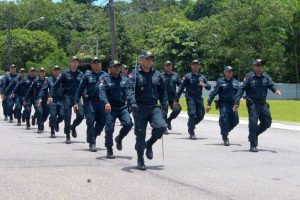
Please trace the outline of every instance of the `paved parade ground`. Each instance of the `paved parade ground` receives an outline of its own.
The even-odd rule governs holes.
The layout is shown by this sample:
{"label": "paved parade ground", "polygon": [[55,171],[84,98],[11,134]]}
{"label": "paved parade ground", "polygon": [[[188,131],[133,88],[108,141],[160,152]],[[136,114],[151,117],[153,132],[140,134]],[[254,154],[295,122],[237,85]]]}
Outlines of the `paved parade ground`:
{"label": "paved parade ground", "polygon": [[[62,124],[56,138],[51,140],[49,127],[43,134],[37,134],[36,126],[31,130],[25,130],[25,125],[18,127],[0,119],[0,199],[54,199],[128,199],[132,200],[153,199],[249,199],[300,199],[300,131],[275,128],[268,129],[259,139],[258,153],[250,153],[247,138],[248,129],[246,124],[239,124],[230,135],[231,146],[224,148],[219,132],[218,122],[210,120],[205,120],[197,126],[196,133],[198,140],[194,141],[188,139],[186,128],[187,119],[184,114],[173,121],[173,128],[170,135],[164,135],[164,160],[162,153],[162,140],[158,141],[154,147],[154,159],[150,161],[146,159],[147,171],[136,171],[136,154],[134,149],[135,139],[133,131],[124,139],[122,151],[117,151],[114,147],[115,160],[106,160],[106,150],[104,146],[104,132],[97,140],[98,152],[94,153],[87,151],[88,145],[85,141],[86,129],[85,121],[77,129],[79,136],[69,145],[65,144]],[[121,128],[117,125],[116,130]],[[149,134],[151,129],[147,129]]]}

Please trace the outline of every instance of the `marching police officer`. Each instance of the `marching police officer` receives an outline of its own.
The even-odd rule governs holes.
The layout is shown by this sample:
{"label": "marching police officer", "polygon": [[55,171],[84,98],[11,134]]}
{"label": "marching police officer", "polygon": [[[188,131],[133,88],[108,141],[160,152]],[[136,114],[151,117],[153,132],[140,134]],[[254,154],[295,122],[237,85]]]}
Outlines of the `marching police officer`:
{"label": "marching police officer", "polygon": [[47,98],[45,98],[49,95],[45,95],[44,99],[40,99],[40,98],[39,94],[45,84],[47,84],[46,76],[46,72],[44,68],[42,66],[39,71],[39,78],[35,79],[32,83],[26,95],[25,101],[32,97],[34,100],[34,106],[37,119],[38,130],[37,133],[42,133],[44,130],[44,123],[47,119],[49,114],[49,111],[47,103]]}
{"label": "marching police officer", "polygon": [[[13,123],[13,99],[8,96],[10,96],[10,92],[9,94],[5,94],[3,99],[4,105],[4,110],[6,110],[6,114],[8,115],[5,117],[5,120],[7,120],[7,116],[8,116],[9,118],[9,122],[12,123]],[[16,65],[12,64],[10,67],[9,74],[5,75],[3,82],[3,91],[6,91],[6,89],[12,81],[14,79],[18,76],[16,69]]]}
{"label": "marching police officer", "polygon": [[48,104],[50,113],[49,121],[49,125],[51,129],[51,138],[55,138],[55,131],[59,133],[59,123],[63,121],[64,117],[64,112],[63,95],[63,91],[62,87],[60,87],[56,90],[52,92],[52,99],[48,100],[47,99],[49,91],[51,91],[54,84],[60,75],[61,73],[60,67],[56,65],[56,66],[53,67],[52,72],[52,77],[51,77],[47,79],[47,83],[45,84],[44,85],[39,94],[40,102],[45,101],[47,100],[47,104]]}
{"label": "marching police officer", "polygon": [[52,92],[59,90],[60,87],[62,87],[64,96],[64,109],[65,117],[64,121],[65,123],[64,132],[66,135],[66,144],[71,144],[70,136],[70,132],[72,131],[72,135],[75,139],[77,136],[76,127],[81,123],[84,117],[84,113],[82,105],[80,101],[77,103],[78,105],[76,113],[76,117],[71,125],[72,108],[74,104],[74,99],[76,91],[83,76],[83,74],[78,68],[79,62],[79,58],[75,56],[73,56],[70,60],[70,64],[69,62],[70,68],[65,71],[64,71],[54,84],[51,91],[50,92],[48,100],[49,103],[52,103],[54,93]]}
{"label": "marching police officer", "polygon": [[129,113],[126,105],[129,93],[130,88],[130,84],[129,79],[125,76],[121,76],[121,63],[116,60],[110,62],[110,70],[111,74],[108,76],[103,78],[101,81],[99,93],[101,101],[104,103],[105,107],[106,116],[105,137],[105,145],[107,148],[107,158],[113,159],[114,157],[112,148],[113,144],[113,135],[115,124],[117,118],[121,121],[122,128],[119,133],[119,135],[115,138],[117,150],[122,150],[122,140],[129,132],[132,129],[133,123]]}
{"label": "marching police officer", "polygon": [[[277,95],[281,95],[281,91],[277,89],[277,88],[271,78],[267,73],[263,72],[263,67],[266,63],[260,59],[256,59],[253,64],[253,71],[247,74],[246,75],[243,82],[240,87],[238,92],[235,98],[235,104],[232,110],[237,111],[239,104],[240,99],[246,90],[246,103],[248,111],[249,117],[249,134],[248,139],[250,143],[250,152],[257,152],[258,136],[271,126],[272,120],[271,115],[269,109],[269,105],[266,101],[268,90],[269,89]],[[258,125],[258,119],[261,122]]]}
{"label": "marching police officer", "polygon": [[203,104],[202,91],[204,87],[207,91],[211,89],[211,85],[208,83],[207,78],[203,75],[199,73],[200,68],[201,66],[199,61],[197,60],[193,60],[191,66],[191,72],[190,72],[185,75],[176,95],[174,103],[174,107],[178,106],[178,102],[181,95],[184,89],[186,88],[186,93],[185,93],[188,111],[188,117],[189,115],[188,124],[188,132],[190,135],[190,139],[192,140],[196,140],[195,131],[194,133],[195,125],[196,125],[203,120],[205,114],[205,110]]}
{"label": "marching police officer", "polygon": [[[155,142],[162,137],[163,134],[166,130],[166,123],[163,117],[162,108],[165,113],[168,108],[168,103],[164,80],[162,74],[152,66],[154,57],[150,51],[142,51],[140,55],[140,66],[130,75],[131,83],[131,88],[130,97],[128,100],[130,106],[133,112],[135,127],[136,143],[135,148],[137,152],[138,162],[137,169],[142,170],[146,170],[144,159],[144,151],[146,147],[146,157],[149,159],[153,159],[153,154],[152,147]],[[146,142],[145,140],[146,136],[146,130],[148,121],[152,127],[152,135],[150,139]],[[159,99],[161,106],[157,104]]]}
{"label": "marching police officer", "polygon": [[102,71],[102,68],[100,60],[98,57],[93,57],[91,65],[93,71],[87,71],[84,75],[76,92],[74,100],[74,110],[77,111],[79,106],[80,99],[85,89],[86,91],[84,106],[85,114],[86,118],[87,130],[87,141],[89,144],[89,149],[92,153],[97,151],[96,146],[96,139],[98,135],[100,135],[105,125],[105,117],[104,104],[100,101],[99,94],[99,89],[100,81],[105,77],[109,75],[106,72]]}
{"label": "marching police officer", "polygon": [[170,61],[166,61],[164,64],[164,72],[161,74],[163,75],[166,86],[166,88],[168,100],[169,105],[172,110],[172,111],[169,117],[167,117],[167,111],[165,114],[165,118],[167,123],[167,127],[169,130],[173,130],[172,129],[171,121],[177,117],[180,113],[181,111],[181,107],[179,104],[175,107],[173,107],[175,97],[176,93],[176,89],[181,83],[181,81],[177,73],[172,70],[172,62]]}
{"label": "marching police officer", "polygon": [[15,105],[14,113],[14,117],[16,118],[18,122],[17,121],[17,126],[21,126],[21,118],[22,114],[21,113],[23,101],[22,97],[20,97],[17,93],[16,95],[12,94],[13,89],[14,89],[19,82],[25,77],[26,73],[25,69],[23,68],[22,67],[19,71],[18,77],[17,75],[12,81],[11,81],[9,85],[6,89],[4,94],[6,95],[4,96],[9,96],[9,94],[11,94],[10,97],[12,100],[12,101],[9,106],[11,107],[10,109],[12,110],[13,105]]}
{"label": "marching police officer", "polygon": [[234,104],[235,99],[234,99],[237,92],[239,88],[239,82],[235,79],[233,77],[233,70],[231,66],[225,66],[224,69],[224,77],[220,78],[216,81],[216,85],[213,90],[210,94],[208,99],[207,102],[206,112],[209,112],[211,109],[211,105],[216,95],[218,95],[220,100],[216,101],[216,107],[218,108],[220,112],[219,123],[221,129],[221,133],[224,144],[224,146],[228,146],[230,145],[228,137],[229,132],[239,123],[238,113],[233,111],[232,108]]}
{"label": "marching police officer", "polygon": [[16,86],[13,90],[12,95],[14,96],[18,95],[22,99],[23,103],[24,108],[25,106],[24,117],[22,116],[23,123],[24,121],[26,121],[26,129],[29,130],[30,128],[30,123],[31,109],[32,105],[34,102],[33,96],[29,97],[26,102],[26,95],[30,87],[34,81],[36,77],[35,76],[35,70],[32,66],[29,70],[28,75],[27,77],[22,79]]}
{"label": "marching police officer", "polygon": [[128,66],[124,64],[122,64],[121,69],[121,76],[122,76],[128,77],[129,73],[128,75],[129,70]]}

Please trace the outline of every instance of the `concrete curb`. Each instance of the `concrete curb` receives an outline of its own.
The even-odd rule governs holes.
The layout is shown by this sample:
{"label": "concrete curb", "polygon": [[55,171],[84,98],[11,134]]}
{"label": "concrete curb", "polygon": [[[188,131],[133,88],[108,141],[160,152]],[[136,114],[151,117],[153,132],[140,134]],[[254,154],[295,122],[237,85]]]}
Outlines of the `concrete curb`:
{"label": "concrete curb", "polygon": [[[300,124],[287,123],[281,122],[272,122],[271,128],[287,130],[295,131],[299,131],[300,133]],[[204,120],[213,121],[219,121],[219,116],[217,115],[205,115]],[[242,118],[239,119],[239,124],[248,125],[248,119]],[[181,112],[179,116],[180,117],[188,118],[188,116],[187,112]]]}

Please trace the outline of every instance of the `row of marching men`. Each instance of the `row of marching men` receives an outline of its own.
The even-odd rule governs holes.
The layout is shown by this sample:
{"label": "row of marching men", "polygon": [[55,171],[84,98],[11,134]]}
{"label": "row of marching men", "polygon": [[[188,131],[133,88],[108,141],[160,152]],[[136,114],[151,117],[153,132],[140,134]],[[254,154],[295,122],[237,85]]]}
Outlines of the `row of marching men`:
{"label": "row of marching men", "polygon": [[[76,127],[81,123],[85,115],[87,128],[87,140],[90,152],[96,152],[96,140],[105,127],[105,145],[107,149],[107,158],[114,159],[113,144],[115,140],[117,150],[122,150],[122,141],[133,127],[133,122],[129,113],[132,112],[134,120],[134,130],[136,137],[135,148],[137,152],[138,169],[145,170],[144,153],[149,160],[153,158],[152,145],[172,128],[171,121],[177,117],[181,110],[179,99],[184,90],[188,109],[188,132],[192,140],[196,140],[195,127],[203,119],[205,112],[202,95],[203,88],[207,90],[212,89],[205,76],[200,73],[201,63],[197,60],[191,61],[191,72],[186,74],[181,81],[177,73],[173,72],[171,61],[165,62],[163,74],[153,67],[154,56],[148,51],[142,51],[140,55],[140,64],[127,76],[121,76],[121,63],[115,60],[110,63],[110,74],[105,73],[102,69],[100,60],[96,57],[91,61],[91,69],[83,73],[78,69],[79,61],[77,57],[71,57],[69,69],[61,73],[59,67],[55,66],[52,71],[53,77],[46,79],[43,67],[39,71],[39,78],[35,79],[35,70],[30,68],[27,78],[21,68],[19,78],[14,71],[15,66],[11,65],[11,73],[3,79],[5,84],[3,98],[8,103],[9,107],[7,114],[11,123],[13,113],[21,126],[21,119],[26,122],[26,127],[30,130],[30,116],[32,104],[36,110],[33,119],[37,117],[38,133],[42,133],[49,111],[50,115],[49,123],[51,130],[51,137],[55,138],[55,131],[59,132],[59,123],[65,120],[64,130],[67,145],[71,143],[71,136],[77,138]],[[209,97],[206,112],[211,109],[211,104],[215,96],[219,95],[220,120],[221,134],[225,146],[229,146],[228,134],[238,123],[238,116],[237,111],[240,99],[246,90],[247,104],[249,115],[249,133],[250,151],[256,152],[258,136],[271,125],[271,117],[266,99],[268,88],[279,95],[281,94],[269,76],[262,71],[264,62],[258,58],[253,64],[253,71],[246,75],[244,81],[241,85],[233,77],[233,69],[229,66],[224,67],[224,77],[220,78]],[[118,135],[113,139],[116,118],[120,120],[122,127]],[[146,141],[146,129],[148,122],[152,127],[151,137]],[[72,108],[77,116],[71,124]],[[16,108],[14,114],[11,107],[15,102]],[[168,118],[168,106],[172,111]],[[9,76],[11,80],[8,85],[6,81]],[[21,114],[22,104],[25,111]]]}

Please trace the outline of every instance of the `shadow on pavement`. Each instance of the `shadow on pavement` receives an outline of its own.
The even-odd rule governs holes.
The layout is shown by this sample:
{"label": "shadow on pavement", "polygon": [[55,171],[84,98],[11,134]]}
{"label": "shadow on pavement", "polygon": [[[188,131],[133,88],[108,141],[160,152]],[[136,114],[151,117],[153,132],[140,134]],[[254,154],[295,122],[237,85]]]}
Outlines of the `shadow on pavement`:
{"label": "shadow on pavement", "polygon": [[[220,146],[224,146],[224,144],[222,143],[217,143],[213,144],[204,144],[207,145],[213,145]],[[243,145],[239,144],[230,143],[230,146],[241,146]]]}
{"label": "shadow on pavement", "polygon": [[[189,137],[187,138],[173,138],[176,139],[180,139],[187,140],[191,140],[192,141]],[[209,138],[200,138],[198,136],[196,140],[205,140]]]}
{"label": "shadow on pavement", "polygon": [[[263,152],[268,152],[272,153],[276,153],[278,152],[274,150],[270,150],[262,149],[257,148],[258,152],[256,153]],[[249,151],[249,150],[235,150],[231,152],[243,152],[254,153]]]}
{"label": "shadow on pavement", "polygon": [[[89,152],[88,146],[87,148],[79,149],[73,149],[73,151],[84,151]],[[103,151],[107,149],[97,148],[96,147],[97,151]],[[90,152],[93,153],[98,153],[96,152]],[[82,142],[80,143],[84,143],[86,142]],[[64,143],[65,143],[65,142],[64,141]]]}
{"label": "shadow on pavement", "polygon": [[[146,165],[147,170],[152,170],[156,171],[159,170],[164,170],[164,165],[148,166]],[[132,173],[135,171],[141,171],[137,169],[136,166],[128,166],[130,167],[125,167],[120,170],[127,172]]]}
{"label": "shadow on pavement", "polygon": [[[116,159],[120,159],[131,160],[134,158],[130,156],[115,156]],[[98,157],[95,159],[100,160],[110,160],[112,159],[107,159],[106,156],[101,156],[103,157]]]}

